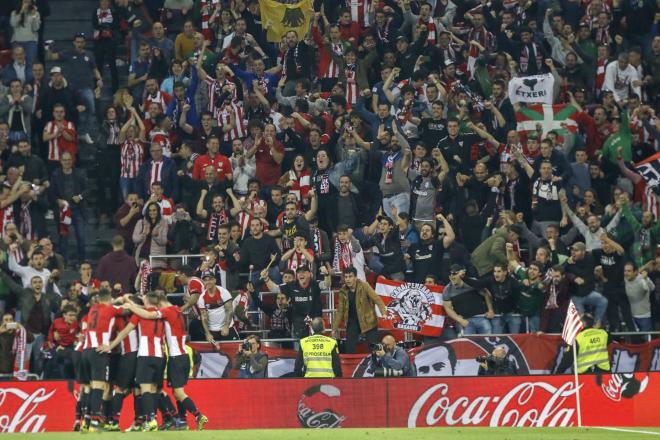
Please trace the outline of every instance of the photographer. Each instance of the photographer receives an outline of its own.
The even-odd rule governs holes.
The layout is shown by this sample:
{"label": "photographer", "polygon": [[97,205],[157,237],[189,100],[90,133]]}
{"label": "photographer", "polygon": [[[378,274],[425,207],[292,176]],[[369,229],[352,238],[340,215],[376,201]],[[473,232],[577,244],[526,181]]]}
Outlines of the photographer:
{"label": "photographer", "polygon": [[480,365],[478,373],[479,376],[492,376],[517,375],[517,369],[514,363],[507,358],[507,353],[504,347],[496,347],[490,355],[486,356],[478,356],[476,359]]}
{"label": "photographer", "polygon": [[268,374],[268,355],[261,351],[261,343],[260,338],[256,335],[249,335],[241,345],[237,353],[234,363],[234,368],[239,370],[239,378],[267,378]]}
{"label": "photographer", "polygon": [[370,345],[372,352],[372,361],[370,369],[373,371],[375,377],[402,376],[415,376],[414,370],[407,353],[402,347],[397,346],[394,337],[390,335],[386,335],[382,340],[382,344],[376,344]]}

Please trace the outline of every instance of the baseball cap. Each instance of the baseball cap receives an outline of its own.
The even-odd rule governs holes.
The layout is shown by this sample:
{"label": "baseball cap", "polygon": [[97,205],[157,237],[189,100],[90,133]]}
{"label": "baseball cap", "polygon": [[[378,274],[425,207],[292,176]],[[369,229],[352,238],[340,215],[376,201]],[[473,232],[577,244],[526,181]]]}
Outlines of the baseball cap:
{"label": "baseball cap", "polygon": [[57,66],[55,66],[50,69],[50,74],[58,73],[62,73],[62,71],[61,67]]}
{"label": "baseball cap", "polygon": [[455,274],[463,270],[465,270],[465,268],[463,265],[459,264],[452,264],[450,267],[450,272],[451,274]]}
{"label": "baseball cap", "polygon": [[213,272],[209,270],[206,270],[202,272],[201,277],[202,279],[209,278],[215,278],[215,276]]}
{"label": "baseball cap", "polygon": [[84,32],[76,32],[73,38],[81,38],[85,39],[86,37],[86,36]]}
{"label": "baseball cap", "polygon": [[406,37],[407,36],[401,35],[396,38],[397,43],[399,41],[404,41],[409,42],[408,38]]}
{"label": "baseball cap", "polygon": [[308,265],[307,264],[303,264],[297,268],[297,271],[305,271],[309,272],[311,271]]}
{"label": "baseball cap", "polygon": [[455,64],[455,61],[453,59],[449,58],[447,58],[446,60],[445,58],[444,64],[445,66],[449,66]]}
{"label": "baseball cap", "polygon": [[571,247],[572,250],[586,250],[586,246],[585,243],[581,242],[575,242]]}

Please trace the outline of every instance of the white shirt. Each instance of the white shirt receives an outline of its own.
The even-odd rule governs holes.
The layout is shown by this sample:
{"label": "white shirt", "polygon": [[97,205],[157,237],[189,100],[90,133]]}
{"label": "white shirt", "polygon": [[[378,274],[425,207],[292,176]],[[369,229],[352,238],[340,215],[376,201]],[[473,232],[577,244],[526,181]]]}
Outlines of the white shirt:
{"label": "white shirt", "polygon": [[224,306],[227,301],[232,301],[232,297],[229,291],[220,286],[215,286],[216,292],[212,297],[205,288],[204,292],[200,296],[197,303],[198,308],[207,310],[208,314],[208,326],[210,331],[220,331],[225,324],[226,318],[226,314]]}
{"label": "white shirt", "polygon": [[630,63],[625,69],[621,70],[619,67],[618,59],[611,62],[606,66],[603,90],[612,91],[616,102],[630,98],[630,89],[641,98],[641,90],[639,86],[636,87],[632,85],[633,81],[640,80],[638,72]]}

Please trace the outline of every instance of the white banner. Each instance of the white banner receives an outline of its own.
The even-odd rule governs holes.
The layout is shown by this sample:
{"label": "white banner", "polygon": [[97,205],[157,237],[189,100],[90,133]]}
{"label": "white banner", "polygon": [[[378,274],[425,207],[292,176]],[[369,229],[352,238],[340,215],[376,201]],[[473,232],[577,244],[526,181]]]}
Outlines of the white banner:
{"label": "white banner", "polygon": [[554,77],[550,74],[544,74],[542,75],[537,75],[521,77],[514,77],[509,82],[508,93],[511,103],[521,102],[528,103],[535,103],[552,104],[553,100],[553,95]]}

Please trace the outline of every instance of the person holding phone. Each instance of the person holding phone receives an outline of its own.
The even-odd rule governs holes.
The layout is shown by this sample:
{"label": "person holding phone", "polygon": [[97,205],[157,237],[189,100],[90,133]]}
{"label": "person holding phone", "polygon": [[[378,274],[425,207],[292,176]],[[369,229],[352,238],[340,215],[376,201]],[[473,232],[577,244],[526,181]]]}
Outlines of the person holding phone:
{"label": "person holding phone", "polygon": [[[2,321],[0,325],[0,374],[12,374],[14,371],[14,364],[16,353],[13,352],[12,348],[19,329],[24,329],[24,327],[19,323],[15,321],[13,315],[9,313],[5,313],[2,317]],[[26,332],[26,343],[32,342],[33,336],[28,332]]]}

